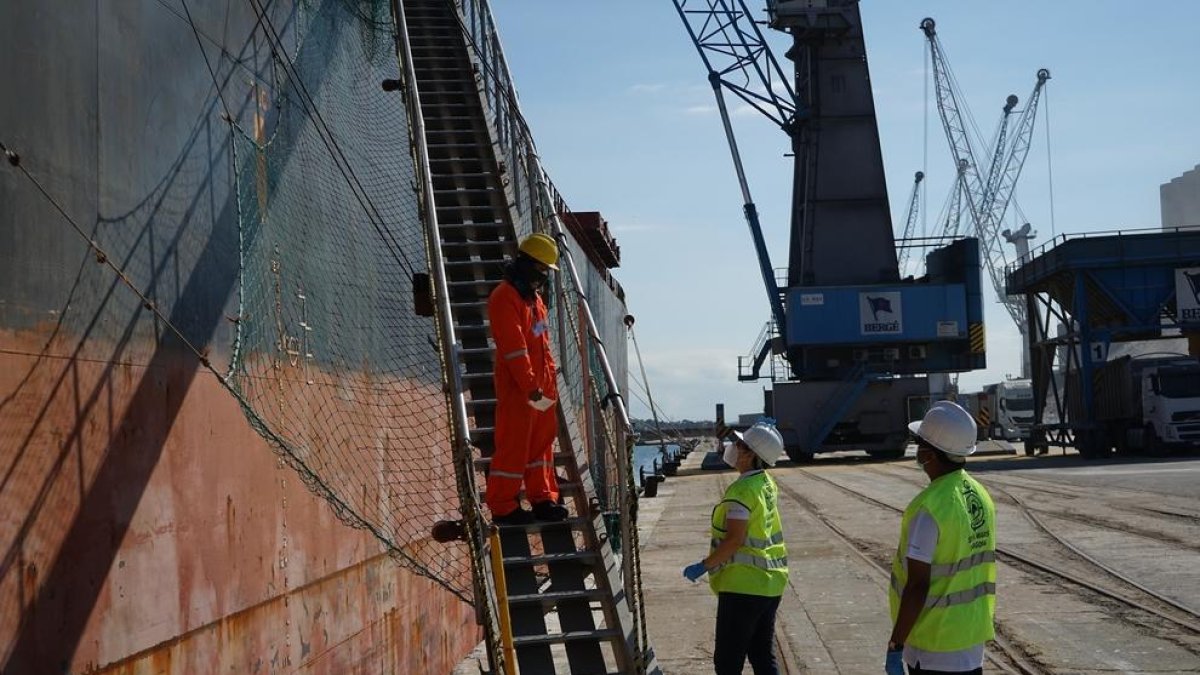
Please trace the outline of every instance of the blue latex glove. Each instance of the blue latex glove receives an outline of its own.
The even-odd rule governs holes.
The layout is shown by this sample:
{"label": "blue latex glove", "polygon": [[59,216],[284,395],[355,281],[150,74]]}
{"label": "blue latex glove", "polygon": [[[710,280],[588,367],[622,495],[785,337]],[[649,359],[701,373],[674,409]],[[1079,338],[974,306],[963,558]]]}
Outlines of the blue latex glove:
{"label": "blue latex glove", "polygon": [[683,576],[690,581],[694,583],[698,581],[707,571],[702,561],[687,566],[683,570]]}
{"label": "blue latex glove", "polygon": [[905,675],[905,667],[903,659],[903,650],[887,651],[884,667],[884,673],[887,675]]}

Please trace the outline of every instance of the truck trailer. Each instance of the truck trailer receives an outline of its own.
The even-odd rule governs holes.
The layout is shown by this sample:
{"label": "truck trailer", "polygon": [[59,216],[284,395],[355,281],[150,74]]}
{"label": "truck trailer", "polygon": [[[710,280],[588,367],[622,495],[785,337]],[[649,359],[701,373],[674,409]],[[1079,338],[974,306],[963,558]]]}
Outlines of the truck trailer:
{"label": "truck trailer", "polygon": [[1080,425],[1076,430],[1077,445],[1084,456],[1103,456],[1114,450],[1119,454],[1144,453],[1154,455],[1167,454],[1177,449],[1200,447],[1200,360],[1187,356],[1134,357],[1125,356],[1098,365],[1095,371],[1091,415],[1086,415],[1077,384],[1078,372],[1072,372],[1067,379],[1067,407],[1072,426]]}

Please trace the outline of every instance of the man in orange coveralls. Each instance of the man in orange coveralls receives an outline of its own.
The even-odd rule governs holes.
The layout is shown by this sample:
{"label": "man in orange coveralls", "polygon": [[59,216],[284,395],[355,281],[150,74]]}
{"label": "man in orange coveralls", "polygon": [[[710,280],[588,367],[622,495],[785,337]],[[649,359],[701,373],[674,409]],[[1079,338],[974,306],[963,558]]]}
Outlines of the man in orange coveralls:
{"label": "man in orange coveralls", "polygon": [[[547,309],[538,291],[544,293],[550,269],[557,270],[558,250],[554,238],[536,232],[521,241],[517,258],[505,267],[505,279],[491,292],[488,302],[488,316],[495,345],[494,381],[497,397],[495,421],[495,446],[487,482],[485,498],[495,523],[507,525],[527,524],[535,520],[555,522],[565,520],[569,512],[558,503],[559,493],[553,459],[553,447],[557,432],[557,416],[553,406],[557,398],[556,367],[550,348]],[[532,511],[523,509],[517,499],[523,481]]]}

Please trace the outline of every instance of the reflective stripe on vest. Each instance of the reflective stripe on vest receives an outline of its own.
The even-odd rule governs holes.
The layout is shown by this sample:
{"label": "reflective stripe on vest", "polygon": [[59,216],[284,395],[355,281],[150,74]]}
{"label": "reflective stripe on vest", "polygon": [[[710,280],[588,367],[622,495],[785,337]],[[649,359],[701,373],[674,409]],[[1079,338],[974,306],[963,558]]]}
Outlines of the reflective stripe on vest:
{"label": "reflective stripe on vest", "polygon": [[[992,582],[984,582],[972,588],[940,596],[928,595],[924,604],[925,608],[947,607],[970,602],[978,598],[989,595],[995,596],[996,584]],[[898,595],[903,592],[903,588],[897,576],[893,576],[891,580],[891,588]]]}
{"label": "reflective stripe on vest", "polygon": [[952,576],[957,573],[971,568],[979,564],[995,562],[995,552],[990,550],[986,550],[974,554],[957,562],[949,564],[935,565],[931,565],[931,577],[943,577]]}
{"label": "reflective stripe on vest", "polygon": [[787,557],[769,559],[738,552],[734,554],[730,562],[749,565],[763,569],[771,570],[783,568],[787,567]]}
{"label": "reflective stripe on vest", "polygon": [[995,509],[988,492],[962,469],[937,478],[911,502],[902,519],[900,541],[892,562],[892,576],[889,592],[889,603],[893,623],[898,615],[900,601],[908,575],[907,547],[910,524],[917,513],[924,511],[937,522],[938,538],[930,568],[929,590],[923,608],[905,643],[926,651],[947,652],[971,648],[993,638],[996,583],[995,546]]}
{"label": "reflective stripe on vest", "polygon": [[715,550],[727,536],[725,514],[729,503],[738,503],[750,512],[746,525],[746,538],[730,560],[709,572],[709,584],[715,593],[728,592],[773,597],[781,596],[787,584],[787,553],[777,506],[778,488],[769,475],[760,471],[741,477],[728,487],[722,501],[713,510],[710,551]]}
{"label": "reflective stripe on vest", "polygon": [[[743,545],[753,548],[764,549],[777,544],[782,544],[784,540],[782,532],[779,532],[766,539],[747,537]],[[711,547],[715,549],[724,538],[722,535],[711,540]]]}

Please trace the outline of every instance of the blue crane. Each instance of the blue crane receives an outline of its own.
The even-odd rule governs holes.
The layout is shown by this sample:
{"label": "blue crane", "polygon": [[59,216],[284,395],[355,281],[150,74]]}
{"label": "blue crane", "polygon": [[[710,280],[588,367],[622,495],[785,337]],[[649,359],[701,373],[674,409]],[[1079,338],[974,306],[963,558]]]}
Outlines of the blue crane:
{"label": "blue crane", "polygon": [[[750,356],[750,374],[739,369],[739,380],[758,380],[762,366],[780,356],[786,359],[788,382],[775,381],[765,412],[777,419],[789,456],[800,462],[820,451],[855,448],[888,458],[902,455],[907,442],[908,400],[926,391],[925,373],[965,371],[985,366],[978,251],[975,239],[962,239],[928,254],[926,274],[920,279],[901,279],[858,0],[767,0],[766,25],[791,39],[785,56],[793,65],[786,76],[744,0],[672,0],[708,72],[733,160],[773,317]],[[772,121],[789,139],[794,159],[789,257],[786,280],[774,278],[724,98],[735,95]],[[910,200],[909,234],[916,214]]]}

